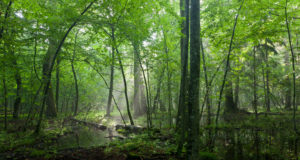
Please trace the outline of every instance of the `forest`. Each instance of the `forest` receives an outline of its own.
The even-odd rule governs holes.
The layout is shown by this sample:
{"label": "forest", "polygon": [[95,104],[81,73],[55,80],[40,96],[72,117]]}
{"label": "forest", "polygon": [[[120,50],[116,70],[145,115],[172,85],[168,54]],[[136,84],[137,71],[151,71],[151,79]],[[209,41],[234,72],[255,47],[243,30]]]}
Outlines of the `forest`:
{"label": "forest", "polygon": [[0,0],[0,160],[38,160],[42,159],[57,160],[237,160],[298,160],[300,156],[300,113],[297,108],[300,104],[300,0]]}

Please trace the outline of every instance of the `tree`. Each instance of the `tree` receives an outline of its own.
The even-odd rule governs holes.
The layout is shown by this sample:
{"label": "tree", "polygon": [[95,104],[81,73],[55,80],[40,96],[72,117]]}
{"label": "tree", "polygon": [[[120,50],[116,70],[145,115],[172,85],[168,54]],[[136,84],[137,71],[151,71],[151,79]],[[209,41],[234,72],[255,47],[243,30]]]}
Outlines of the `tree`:
{"label": "tree", "polygon": [[188,137],[188,144],[187,151],[188,159],[193,160],[194,160],[198,159],[199,147],[199,89],[200,83],[199,85],[200,75],[200,1],[198,0],[191,0],[191,20],[190,24],[191,28],[190,37],[190,73],[189,88],[188,111],[188,124],[189,128]]}
{"label": "tree", "polygon": [[187,119],[187,92],[188,84],[187,86],[188,78],[188,61],[189,41],[189,17],[190,19],[189,12],[189,0],[181,0],[180,3],[180,13],[182,18],[184,18],[184,19],[181,23],[181,32],[183,35],[180,40],[180,44],[181,68],[181,75],[179,99],[177,116],[176,123],[176,128],[179,134],[179,139],[177,153],[180,153],[182,149],[184,140],[185,140],[185,126]]}

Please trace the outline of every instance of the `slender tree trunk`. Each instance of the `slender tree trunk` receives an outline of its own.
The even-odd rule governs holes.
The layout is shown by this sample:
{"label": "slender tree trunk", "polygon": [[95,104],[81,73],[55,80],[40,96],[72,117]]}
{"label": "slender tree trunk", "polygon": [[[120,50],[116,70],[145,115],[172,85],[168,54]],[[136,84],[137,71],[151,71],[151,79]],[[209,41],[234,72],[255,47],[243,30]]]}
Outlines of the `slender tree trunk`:
{"label": "slender tree trunk", "polygon": [[171,129],[172,125],[172,106],[173,106],[172,102],[172,98],[171,83],[171,78],[172,74],[169,70],[168,64],[167,63],[168,78],[168,105],[169,121],[169,126]]}
{"label": "slender tree trunk", "polygon": [[[296,74],[295,63],[295,59],[293,47],[292,42],[290,28],[288,18],[287,8],[288,4],[288,0],[286,0],[285,13],[285,18],[287,30],[289,42],[290,49],[292,61],[293,78],[293,123],[295,132],[299,135],[296,124],[296,112],[297,108],[296,103]],[[298,156],[297,151],[295,148],[295,154],[296,158]],[[297,147],[298,146],[294,147],[297,148]]]}
{"label": "slender tree trunk", "polygon": [[265,52],[265,56],[266,70],[266,99],[267,97],[266,102],[267,112],[270,112],[270,94],[269,79],[269,72],[270,72],[268,59],[269,57],[268,49],[266,48]]}
{"label": "slender tree trunk", "polygon": [[142,113],[141,105],[140,82],[141,84],[140,75],[140,70],[138,57],[139,53],[139,50],[137,44],[136,45],[134,41],[133,43],[134,53],[134,97],[133,102],[134,116],[140,116]]}
{"label": "slender tree trunk", "polygon": [[266,86],[266,82],[265,78],[266,80],[265,75],[265,70],[264,66],[262,66],[262,70],[263,82],[264,96],[264,107],[267,108],[267,99]]}
{"label": "slender tree trunk", "polygon": [[19,115],[20,106],[21,102],[21,92],[20,94],[21,90],[22,82],[21,77],[18,66],[16,57],[14,53],[14,52],[11,53],[13,60],[13,65],[16,70],[15,74],[15,78],[17,87],[16,92],[16,96],[14,104],[13,117],[14,119],[18,119]]}
{"label": "slender tree trunk", "polygon": [[117,48],[116,49],[116,50],[118,57],[120,67],[122,75],[124,86],[124,90],[126,102],[128,116],[130,120],[130,124],[133,125],[134,125],[134,124],[130,110],[129,102],[128,98],[127,85],[126,79],[123,66],[120,54]]}
{"label": "slender tree trunk", "polygon": [[147,83],[148,87],[146,87],[148,91],[148,95],[147,98],[149,102],[148,103],[148,108],[150,115],[149,114],[150,121],[150,125],[152,128],[152,113],[153,109],[151,109],[152,103],[152,95],[151,91],[150,76],[150,72],[148,60],[146,58],[146,67],[147,69],[145,74],[147,75]]}
{"label": "slender tree trunk", "polygon": [[[111,108],[111,104],[113,95],[114,79],[114,75],[115,59],[115,52],[114,54],[115,50],[113,46],[112,49],[111,62],[111,66],[110,81],[109,91],[108,100],[106,114],[108,116],[110,116]],[[114,31],[111,33],[114,34]]]}
{"label": "slender tree trunk", "polygon": [[289,66],[290,68],[289,59],[289,54],[287,51],[285,54],[285,60],[284,58],[285,64],[285,73],[287,73],[287,74],[284,81],[285,82],[283,86],[285,90],[285,109],[287,110],[291,110],[292,103],[292,99],[291,96],[292,98],[291,92],[292,94],[292,86],[289,76]]}
{"label": "slender tree trunk", "polygon": [[57,62],[56,71],[56,104],[58,110],[59,107],[59,97],[60,93],[59,95],[60,81],[60,55],[57,59],[56,64]]}
{"label": "slender tree trunk", "polygon": [[[203,68],[204,72],[205,80],[206,93],[204,101],[206,102],[207,112],[207,125],[211,125],[211,104],[210,91],[211,85],[208,81],[208,74],[206,64],[204,49],[202,38],[201,36],[200,39],[200,44],[203,64]],[[211,147],[212,141],[212,131],[209,127],[208,131],[208,135],[207,144],[210,152],[212,152],[212,145]],[[201,21],[200,23],[200,33],[201,31]],[[202,113],[201,111],[201,115],[200,120],[201,122]]]}
{"label": "slender tree trunk", "polygon": [[[114,75],[115,59],[115,49],[113,45],[112,45],[111,49],[112,48],[111,62],[111,66],[110,81],[109,92],[107,106],[106,112],[106,116],[110,116],[111,108],[111,104],[113,95],[114,79]],[[112,36],[114,37],[115,31],[113,27],[111,28],[112,32]]]}
{"label": "slender tree trunk", "polygon": [[[255,117],[257,121],[258,120],[258,116],[257,101],[258,103],[257,96],[257,86],[256,69],[256,47],[254,47],[253,50],[253,108],[255,113]],[[255,128],[255,140],[254,144],[255,142],[256,152],[256,159],[259,160],[259,139],[258,128]]]}
{"label": "slender tree trunk", "polygon": [[165,68],[163,68],[160,74],[159,78],[157,82],[157,88],[155,98],[154,96],[153,111],[151,112],[156,113],[156,111],[157,111],[160,99],[160,94],[161,86],[163,78]]}
{"label": "slender tree trunk", "polygon": [[253,96],[254,98],[253,103],[253,107],[255,114],[256,119],[258,118],[257,103],[257,88],[256,90],[257,85],[256,70],[256,47],[254,47],[253,52],[253,61],[254,59],[253,64]]}
{"label": "slender tree trunk", "polygon": [[167,44],[167,38],[164,30],[163,29],[164,44],[164,48],[166,55],[167,59],[166,63],[167,75],[167,84],[168,100],[168,110],[169,124],[170,128],[172,124],[171,114],[172,106],[172,100],[171,95],[172,97],[171,88],[171,72],[169,68],[169,50]]}
{"label": "slender tree trunk", "polygon": [[239,106],[239,97],[240,83],[240,71],[238,71],[236,78],[235,86],[234,95],[235,98],[234,99],[235,109],[238,110]]}
{"label": "slender tree trunk", "polygon": [[77,77],[74,65],[74,61],[76,54],[76,52],[77,38],[79,31],[80,30],[78,30],[75,36],[75,40],[73,54],[71,62],[72,71],[74,79],[75,85],[75,90],[76,92],[74,106],[74,115],[75,117],[78,113],[78,109],[79,95],[78,86]]}
{"label": "slender tree trunk", "polygon": [[5,59],[5,55],[4,53],[3,68],[3,78],[2,76],[3,80],[3,89],[4,93],[3,91],[4,101],[4,117],[5,115],[4,120],[4,129],[7,130],[7,110],[8,106],[7,93],[6,78],[6,68]]}
{"label": "slender tree trunk", "polygon": [[210,87],[211,87],[209,82],[208,81],[208,72],[207,70],[205,57],[204,48],[203,44],[202,37],[200,37],[201,50],[202,56],[203,65],[205,80],[206,94],[207,92],[206,98],[205,100],[208,114],[207,121],[208,125],[212,124],[211,123],[211,113],[210,109],[211,111],[211,106],[210,91]]}
{"label": "slender tree trunk", "polygon": [[226,80],[230,65],[230,59],[232,48],[235,32],[236,27],[239,15],[240,10],[241,10],[244,3],[244,0],[243,0],[241,6],[240,4],[240,9],[239,7],[238,12],[235,18],[235,21],[233,29],[230,43],[229,48],[229,49],[226,62],[226,66],[224,75],[222,84],[219,96],[217,112],[216,120],[215,124],[216,122],[216,128],[218,124],[218,122],[220,111],[220,107],[222,99],[222,96]]}
{"label": "slender tree trunk", "polygon": [[191,30],[190,39],[191,37],[190,44],[190,79],[189,88],[188,111],[188,123],[189,133],[188,131],[187,158],[189,160],[194,160],[198,159],[199,147],[199,90],[200,82],[199,84],[200,78],[200,1],[198,0],[191,0]]}
{"label": "slender tree trunk", "polygon": [[[125,99],[126,101],[127,111],[131,126],[132,125],[134,125],[134,123],[130,110],[128,95],[128,91],[127,86],[126,78],[122,62],[120,53],[119,52],[117,46],[116,49],[115,47],[118,58],[119,63],[122,75],[124,86]],[[114,46],[116,46],[116,42],[115,37],[116,36],[112,35],[112,39],[114,44]]]}
{"label": "slender tree trunk", "polygon": [[151,128],[152,128],[151,113],[152,115],[150,107],[150,99],[149,94],[150,94],[148,82],[147,82],[145,73],[144,69],[142,65],[141,59],[139,55],[139,53],[137,56],[139,64],[140,64],[140,67],[142,71],[144,82],[144,83],[146,87],[146,97],[147,95],[146,99],[147,105],[146,109],[148,110],[146,110],[147,116],[147,125],[148,129]]}

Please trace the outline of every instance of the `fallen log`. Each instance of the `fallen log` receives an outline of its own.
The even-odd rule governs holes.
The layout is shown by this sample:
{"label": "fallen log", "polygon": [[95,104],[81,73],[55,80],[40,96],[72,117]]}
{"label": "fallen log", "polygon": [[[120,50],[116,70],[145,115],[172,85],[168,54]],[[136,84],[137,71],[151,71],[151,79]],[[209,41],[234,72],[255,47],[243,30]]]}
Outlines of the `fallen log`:
{"label": "fallen log", "polygon": [[100,124],[99,124],[91,122],[88,122],[76,119],[72,117],[71,117],[67,119],[75,122],[79,124],[83,124],[83,125],[92,127],[98,129],[102,130],[106,130],[107,128],[108,127]]}
{"label": "fallen log", "polygon": [[124,126],[126,125],[119,125],[119,124],[115,126],[115,128],[117,131],[121,129],[122,129],[129,132],[134,133],[139,133],[145,130],[145,128],[139,126],[129,125]]}

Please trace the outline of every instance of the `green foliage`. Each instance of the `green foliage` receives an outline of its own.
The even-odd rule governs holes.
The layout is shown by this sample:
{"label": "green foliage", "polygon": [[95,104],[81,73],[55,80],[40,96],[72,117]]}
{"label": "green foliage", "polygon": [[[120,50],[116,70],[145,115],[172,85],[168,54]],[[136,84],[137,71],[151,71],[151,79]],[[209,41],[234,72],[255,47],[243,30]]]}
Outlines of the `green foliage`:
{"label": "green foliage", "polygon": [[199,160],[218,160],[219,159],[215,154],[207,152],[200,152],[199,155]]}
{"label": "green foliage", "polygon": [[142,134],[134,136],[132,139],[126,139],[122,141],[114,141],[108,145],[106,149],[106,153],[109,154],[121,152],[127,151],[125,152],[128,153],[132,156],[137,156],[146,158],[155,155],[160,155],[160,154],[169,156],[171,159],[171,155],[175,153],[176,151],[176,145],[170,142],[171,140],[172,139],[165,141],[160,141],[159,139],[155,139],[159,137],[150,137],[148,133],[144,133]]}
{"label": "green foliage", "polygon": [[[161,154],[173,155],[176,150],[176,143],[172,139],[174,123],[169,124],[169,119],[176,119],[181,75],[181,36],[181,24],[184,20],[179,14],[179,0],[51,0],[1,0],[0,7],[1,36],[0,41],[0,128],[0,152],[27,151],[29,156],[47,158],[56,152],[55,139],[70,134],[80,132],[79,138],[88,142],[79,144],[84,147],[98,145],[100,140],[106,142],[103,134],[97,134],[82,126],[63,126],[65,118],[73,115],[75,94],[74,79],[71,68],[72,54],[76,53],[74,65],[79,87],[79,114],[73,118],[113,127],[117,124],[123,124],[120,114],[113,101],[111,117],[105,117],[111,76],[110,68],[114,67],[114,85],[113,94],[123,116],[128,124],[124,94],[124,87],[118,60],[121,58],[125,72],[131,110],[133,110],[134,94],[134,63],[134,45],[139,47],[139,69],[145,71],[146,83],[141,73],[141,86],[147,84],[149,88],[141,87],[142,94],[149,94],[149,110],[154,128],[162,128],[167,139],[151,130],[140,135],[131,135],[132,139],[111,142],[107,149],[111,153],[118,151],[126,151],[133,157],[144,155],[146,159],[152,154]],[[219,95],[224,73],[225,60],[227,56],[236,15],[239,14],[230,59],[230,73],[226,81],[232,82],[232,93],[239,109],[236,114],[229,116],[228,121],[221,120],[218,126],[214,126],[214,115],[209,126],[206,122],[208,112],[205,104],[201,124],[201,144],[206,151],[207,147],[208,130],[220,129],[220,134],[216,135],[215,153],[200,152],[201,159],[217,159],[225,156],[228,148],[233,147],[225,138],[240,139],[241,143],[248,159],[255,158],[253,132],[258,129],[260,141],[261,155],[283,159],[293,159],[290,149],[297,137],[294,131],[292,111],[287,111],[283,109],[292,95],[292,66],[286,23],[290,25],[292,45],[296,55],[296,104],[300,103],[299,64],[300,4],[299,0],[202,0],[201,5],[201,37],[203,41],[208,80],[212,82],[208,97],[212,103],[211,113],[216,114]],[[50,63],[46,58],[47,53],[55,50],[73,22],[77,22],[66,38],[56,60],[60,58],[60,64],[55,63],[52,71],[51,86],[54,101],[58,79],[55,75],[59,73],[59,92],[57,110],[59,114],[57,118],[43,121],[41,135],[32,135],[43,102],[44,90],[40,89],[43,67]],[[18,94],[17,87],[20,87],[21,103],[19,120],[12,119],[13,108]],[[206,88],[203,67],[201,61],[200,102],[202,106]],[[4,124],[4,103],[6,97],[8,101],[8,131],[2,131]],[[257,109],[260,114],[258,120],[254,115],[254,74],[256,78]],[[73,136],[67,137],[63,147],[77,148],[78,144]],[[134,119],[136,125],[145,127],[147,123],[146,114]],[[260,112],[266,112],[266,99],[270,99],[271,107],[270,112],[283,115],[269,115],[265,116]],[[90,2],[95,2],[84,16],[80,15]],[[113,49],[119,51],[119,57],[112,58]],[[266,95],[267,81],[267,71],[270,95]],[[16,78],[19,73],[22,84],[17,85]],[[220,116],[223,116],[224,104],[222,98]],[[88,141],[88,137],[95,137],[95,143]],[[256,63],[254,66],[254,46],[256,50]],[[238,9],[243,1],[243,6],[239,13]],[[299,120],[300,116],[296,113],[295,120]],[[26,123],[26,132],[21,131]],[[119,133],[127,133],[123,130],[118,130]],[[237,113],[244,110],[247,114]],[[159,102],[154,102],[157,95]],[[167,110],[169,103],[171,113]],[[157,108],[153,109],[155,103],[157,103]],[[287,18],[285,14],[285,6],[287,11]],[[3,93],[5,87],[8,93]],[[184,146],[183,153],[187,150]]]}

